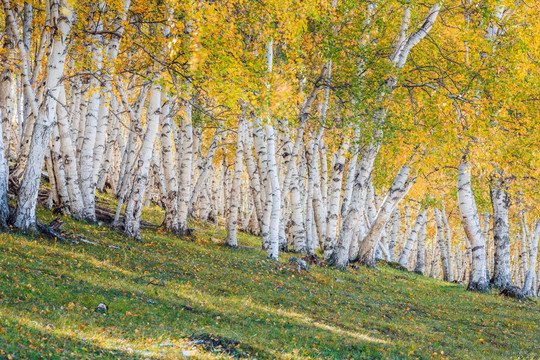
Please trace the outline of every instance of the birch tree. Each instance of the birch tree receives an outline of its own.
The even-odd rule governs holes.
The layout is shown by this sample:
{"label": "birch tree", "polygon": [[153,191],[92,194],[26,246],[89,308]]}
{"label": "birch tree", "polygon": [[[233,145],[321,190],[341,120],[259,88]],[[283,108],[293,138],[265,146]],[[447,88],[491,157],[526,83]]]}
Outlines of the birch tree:
{"label": "birch tree", "polygon": [[56,109],[58,96],[60,89],[68,46],[68,39],[74,14],[70,4],[67,0],[54,0],[49,3],[51,15],[57,25],[54,32],[52,45],[46,68],[45,95],[42,104],[38,106],[35,92],[30,83],[30,73],[29,56],[19,34],[9,0],[3,0],[4,10],[7,15],[9,25],[15,36],[22,62],[22,70],[24,81],[25,93],[31,104],[32,112],[36,118],[32,135],[27,163],[19,192],[15,211],[12,217],[13,225],[24,230],[35,228],[37,220],[35,213],[39,186],[46,150],[53,128],[56,123]]}
{"label": "birch tree", "polygon": [[485,240],[480,225],[476,203],[471,185],[471,165],[466,161],[462,161],[459,166],[458,180],[457,184],[458,190],[458,204],[462,222],[465,233],[472,246],[472,259],[468,289],[474,291],[489,291],[489,279],[486,278],[486,263]]}

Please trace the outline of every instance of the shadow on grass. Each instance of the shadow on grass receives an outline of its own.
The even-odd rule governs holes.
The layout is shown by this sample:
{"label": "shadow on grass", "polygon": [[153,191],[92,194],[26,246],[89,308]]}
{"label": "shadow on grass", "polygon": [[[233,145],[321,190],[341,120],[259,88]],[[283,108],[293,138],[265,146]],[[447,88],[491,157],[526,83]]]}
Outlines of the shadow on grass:
{"label": "shadow on grass", "polygon": [[40,328],[38,323],[34,321],[23,323],[19,318],[1,316],[0,323],[2,327],[2,334],[0,338],[0,359],[85,359],[89,358],[112,359],[140,359],[142,354],[145,358],[154,359],[159,354],[134,352],[128,350],[108,349],[94,344],[90,341],[56,333],[57,330],[48,327]]}

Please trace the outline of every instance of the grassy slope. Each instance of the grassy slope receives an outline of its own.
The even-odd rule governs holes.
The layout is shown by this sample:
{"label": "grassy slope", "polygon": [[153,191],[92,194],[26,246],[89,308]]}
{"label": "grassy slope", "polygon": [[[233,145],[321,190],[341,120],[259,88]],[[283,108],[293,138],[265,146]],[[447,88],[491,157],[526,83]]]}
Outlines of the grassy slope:
{"label": "grassy slope", "polygon": [[[106,227],[93,226],[66,219],[64,229],[82,234],[89,240],[121,246],[120,250],[103,246],[62,244],[49,240],[13,234],[0,234],[0,359],[66,358],[119,358],[123,359],[148,358],[175,359],[186,349],[197,358],[224,358],[232,354],[246,354],[259,359],[292,359],[463,358],[488,359],[531,358],[540,354],[540,305],[530,302],[522,303],[497,296],[469,293],[461,286],[442,282],[382,266],[377,270],[362,268],[345,273],[329,268],[313,268],[310,273],[300,272],[285,262],[289,255],[284,254],[279,264],[265,260],[265,253],[255,250],[225,248],[214,240],[224,238],[225,233],[200,225],[194,241],[177,238],[159,230],[143,231],[144,244],[137,243]],[[231,344],[227,353],[214,348],[190,344],[190,340],[209,337]],[[108,316],[91,312],[100,301],[111,306]],[[144,213],[147,220],[159,223],[161,215],[158,209],[149,209]],[[242,234],[240,243],[258,247],[258,239]],[[41,209],[38,216],[46,222],[53,218],[50,212]],[[159,346],[164,343],[174,343],[175,347]]]}

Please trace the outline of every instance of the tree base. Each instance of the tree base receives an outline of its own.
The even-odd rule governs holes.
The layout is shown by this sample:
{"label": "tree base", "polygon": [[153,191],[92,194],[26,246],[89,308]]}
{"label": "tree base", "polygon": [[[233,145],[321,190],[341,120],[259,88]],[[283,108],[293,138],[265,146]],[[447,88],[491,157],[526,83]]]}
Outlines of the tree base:
{"label": "tree base", "polygon": [[344,261],[340,261],[338,257],[337,251],[334,251],[327,261],[326,260],[327,265],[336,267],[338,270],[342,271],[346,271],[346,268],[348,264],[348,258]]}
{"label": "tree base", "polygon": [[193,238],[194,236],[193,232],[194,230],[195,229],[186,228],[184,229],[178,229],[175,233],[177,237],[186,238]]}
{"label": "tree base", "polygon": [[268,255],[267,259],[270,260],[278,262],[279,260],[279,259],[273,256],[269,255]]}
{"label": "tree base", "polygon": [[400,264],[399,262],[387,262],[387,265],[395,269],[402,271],[408,271],[408,269]]}
{"label": "tree base", "polygon": [[527,296],[523,293],[521,289],[515,286],[509,285],[511,286],[508,286],[500,292],[500,295],[520,300],[526,300]]}
{"label": "tree base", "polygon": [[358,262],[361,265],[365,267],[377,269],[377,263],[375,257],[368,253],[368,254],[359,255]]}
{"label": "tree base", "polygon": [[490,290],[489,284],[487,280],[480,280],[482,281],[473,282],[475,281],[470,281],[467,288],[468,291],[472,291],[486,293],[491,293],[491,288]]}
{"label": "tree base", "polygon": [[508,277],[495,277],[490,280],[490,286],[493,288],[501,289],[505,289],[510,286],[512,286],[512,283],[510,278]]}

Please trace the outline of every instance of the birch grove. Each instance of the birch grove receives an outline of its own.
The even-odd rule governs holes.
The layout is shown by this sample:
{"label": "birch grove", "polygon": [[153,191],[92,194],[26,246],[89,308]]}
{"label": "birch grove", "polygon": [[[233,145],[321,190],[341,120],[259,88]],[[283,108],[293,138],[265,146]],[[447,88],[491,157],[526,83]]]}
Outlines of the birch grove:
{"label": "birch grove", "polygon": [[[205,2],[123,0],[119,2],[50,0],[41,4],[10,0],[2,0],[2,33],[0,93],[0,229],[47,231],[36,215],[40,190],[47,193],[46,205],[77,220],[111,226],[140,241],[144,241],[144,207],[155,206],[164,210],[162,228],[181,237],[191,236],[199,221],[226,229],[224,243],[235,249],[241,244],[240,230],[260,236],[260,245],[269,259],[279,261],[284,251],[346,271],[352,263],[375,268],[381,260],[420,274],[467,284],[470,290],[483,291],[518,286],[530,297],[539,294],[538,240],[539,236],[539,109],[534,90],[539,84],[539,47],[515,45],[526,41],[540,26],[540,20],[526,18],[531,6],[522,3],[502,8],[489,8],[485,17],[468,11],[461,3],[437,0],[425,5],[397,1],[349,4],[326,0],[321,8],[313,1],[234,2],[217,7]],[[115,208],[104,209],[101,197],[115,202]]]}

